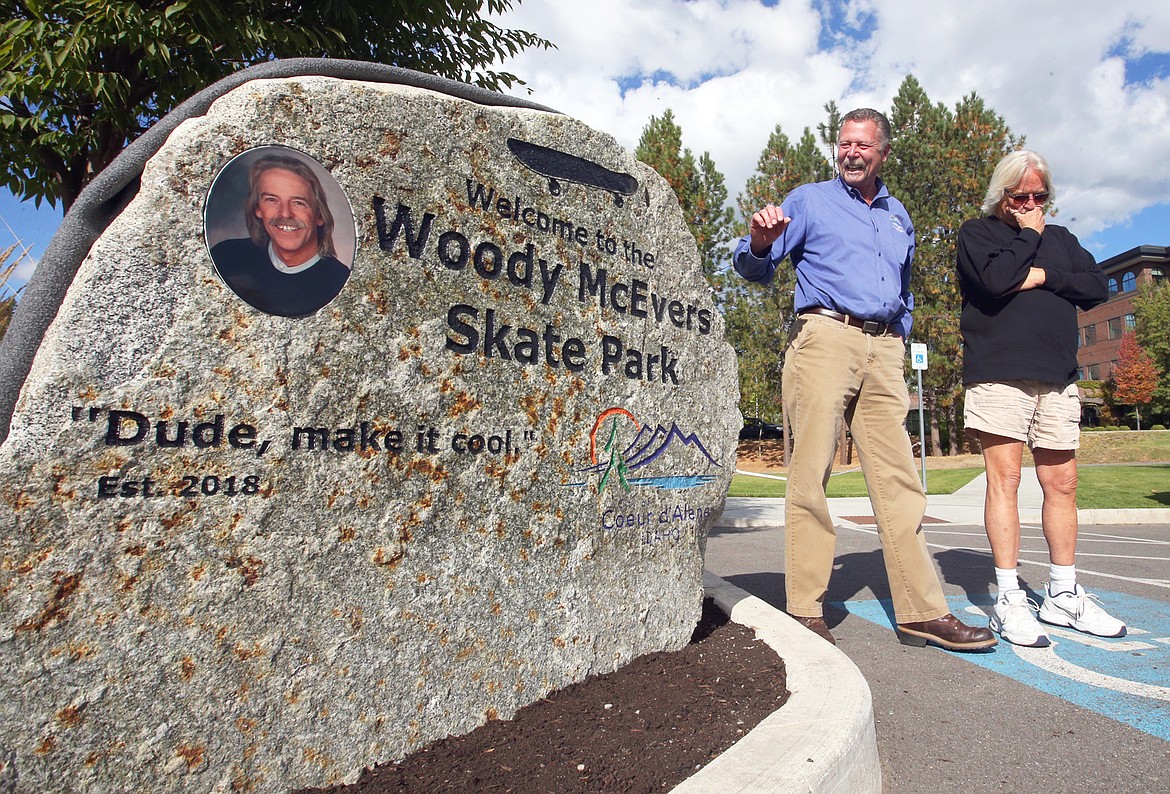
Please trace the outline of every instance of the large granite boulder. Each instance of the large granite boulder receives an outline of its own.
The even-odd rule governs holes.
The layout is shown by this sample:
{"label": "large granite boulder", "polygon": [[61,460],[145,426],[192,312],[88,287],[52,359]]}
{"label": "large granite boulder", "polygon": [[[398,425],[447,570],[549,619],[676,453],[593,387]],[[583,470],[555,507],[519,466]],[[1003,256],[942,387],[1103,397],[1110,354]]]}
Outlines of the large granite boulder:
{"label": "large granite boulder", "polygon": [[[361,769],[515,711],[553,689],[687,641],[700,611],[703,542],[732,477],[738,421],[735,363],[675,197],[666,182],[603,133],[553,111],[491,105],[410,85],[308,75],[244,81],[177,126],[146,164],[135,196],[92,244],[34,356],[0,452],[0,784],[16,791],[272,791],[353,780]],[[259,218],[278,254],[283,237],[322,229],[319,200],[330,208],[333,244],[310,268],[269,277],[270,250],[251,242],[246,217]],[[254,165],[263,159],[298,190],[262,186],[256,207],[245,200]],[[285,202],[273,221],[264,202]]]}

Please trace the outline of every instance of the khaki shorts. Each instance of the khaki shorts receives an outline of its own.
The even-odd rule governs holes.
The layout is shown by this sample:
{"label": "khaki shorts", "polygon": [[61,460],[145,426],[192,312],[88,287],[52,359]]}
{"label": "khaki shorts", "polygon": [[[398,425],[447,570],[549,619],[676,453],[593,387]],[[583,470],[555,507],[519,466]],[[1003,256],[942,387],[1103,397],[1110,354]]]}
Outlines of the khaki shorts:
{"label": "khaki shorts", "polygon": [[1026,442],[1030,449],[1073,450],[1079,447],[1080,406],[1078,389],[1075,383],[1064,387],[1054,384],[1035,381],[1011,381],[1007,382],[986,382],[966,385],[964,421],[967,431],[981,431]]}

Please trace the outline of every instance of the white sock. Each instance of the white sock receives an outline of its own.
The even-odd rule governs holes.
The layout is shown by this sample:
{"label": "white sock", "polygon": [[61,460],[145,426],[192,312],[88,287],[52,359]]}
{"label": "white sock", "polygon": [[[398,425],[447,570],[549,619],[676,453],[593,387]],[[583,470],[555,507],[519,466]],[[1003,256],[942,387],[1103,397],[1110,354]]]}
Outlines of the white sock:
{"label": "white sock", "polygon": [[998,598],[1002,598],[1007,590],[1011,590],[1020,589],[1018,578],[1017,568],[1005,569],[997,567],[994,568],[998,590]]}
{"label": "white sock", "polygon": [[1050,563],[1050,575],[1048,589],[1050,595],[1055,595],[1066,592],[1073,593],[1076,588],[1076,565],[1058,565]]}

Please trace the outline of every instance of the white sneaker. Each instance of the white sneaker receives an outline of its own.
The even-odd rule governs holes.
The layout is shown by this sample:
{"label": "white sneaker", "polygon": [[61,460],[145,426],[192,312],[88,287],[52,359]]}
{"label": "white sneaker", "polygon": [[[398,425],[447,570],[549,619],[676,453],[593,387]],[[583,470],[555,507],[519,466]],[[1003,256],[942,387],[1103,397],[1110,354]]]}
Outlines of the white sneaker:
{"label": "white sneaker", "polygon": [[1004,592],[993,606],[993,613],[989,622],[989,628],[1003,639],[1012,644],[1029,647],[1047,647],[1051,644],[1048,636],[1033,614],[1038,608],[1022,589],[1012,589]]}
{"label": "white sneaker", "polygon": [[1126,636],[1126,627],[1124,623],[1106,613],[1095,601],[1101,601],[1097,596],[1087,593],[1081,585],[1077,584],[1074,593],[1062,593],[1055,596],[1051,595],[1048,584],[1045,589],[1045,598],[1038,612],[1039,619],[1049,624],[1071,627],[1079,631],[1097,636],[1114,638]]}

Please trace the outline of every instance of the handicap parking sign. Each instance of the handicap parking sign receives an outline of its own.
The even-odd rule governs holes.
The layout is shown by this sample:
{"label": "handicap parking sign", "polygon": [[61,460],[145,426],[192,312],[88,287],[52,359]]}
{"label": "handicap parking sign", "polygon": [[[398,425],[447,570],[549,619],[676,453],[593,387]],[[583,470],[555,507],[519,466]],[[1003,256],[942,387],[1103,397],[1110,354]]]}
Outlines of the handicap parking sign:
{"label": "handicap parking sign", "polygon": [[927,369],[927,348],[926,344],[918,343],[911,343],[910,348],[912,368],[916,370],[923,370]]}

